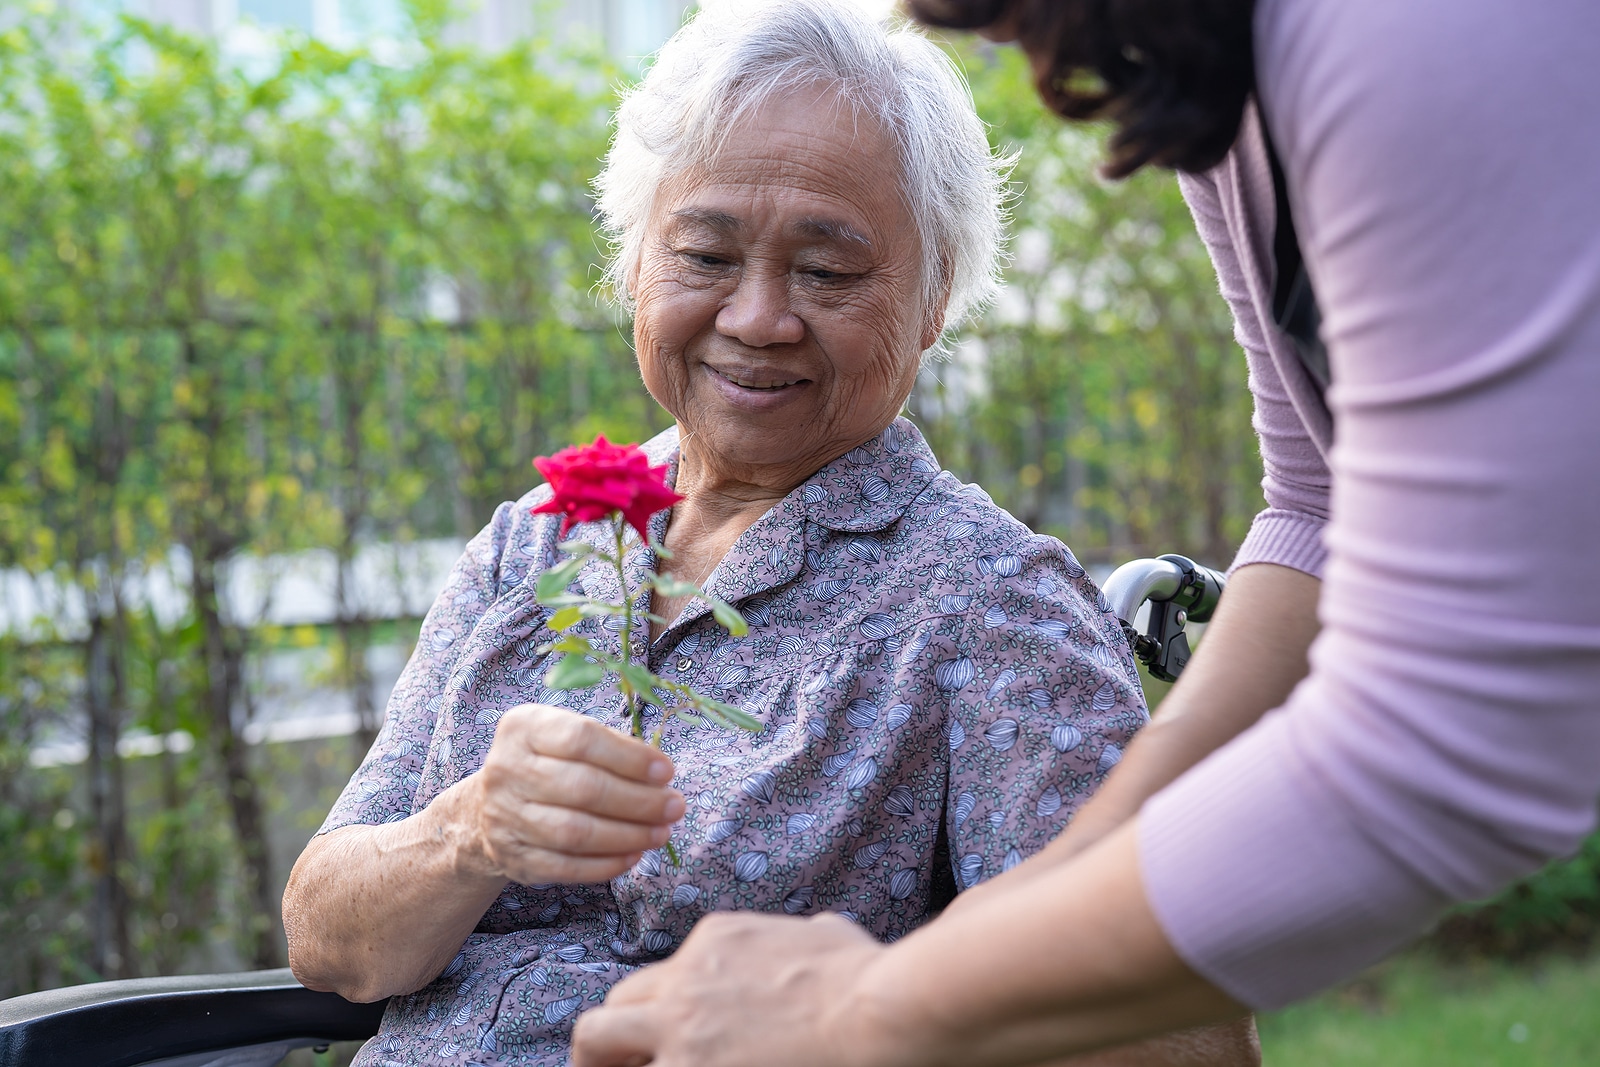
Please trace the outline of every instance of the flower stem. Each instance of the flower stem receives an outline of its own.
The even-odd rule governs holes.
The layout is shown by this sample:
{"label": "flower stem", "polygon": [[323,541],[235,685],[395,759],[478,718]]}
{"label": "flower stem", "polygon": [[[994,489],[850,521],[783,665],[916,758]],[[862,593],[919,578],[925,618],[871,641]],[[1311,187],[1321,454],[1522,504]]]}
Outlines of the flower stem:
{"label": "flower stem", "polygon": [[[613,561],[623,598],[624,624],[621,636],[621,659],[624,664],[632,662],[632,631],[634,623],[634,597],[627,585],[624,563],[625,554],[624,529],[619,512],[612,515],[616,551]],[[643,717],[644,701],[641,694],[633,692],[630,684],[624,679],[621,683],[626,693],[626,705],[630,719],[632,737],[644,738]],[[667,717],[663,709],[661,721],[647,743],[660,750]],[[682,865],[679,855],[669,837],[663,849],[671,865],[675,867]]]}
{"label": "flower stem", "polygon": [[[612,515],[616,551],[613,561],[622,595],[624,614],[624,625],[621,635],[621,658],[624,663],[632,663],[633,598],[627,586],[624,565],[625,552],[624,537],[624,528],[619,514]],[[632,737],[643,738],[642,703],[639,694],[633,693],[624,680]]]}

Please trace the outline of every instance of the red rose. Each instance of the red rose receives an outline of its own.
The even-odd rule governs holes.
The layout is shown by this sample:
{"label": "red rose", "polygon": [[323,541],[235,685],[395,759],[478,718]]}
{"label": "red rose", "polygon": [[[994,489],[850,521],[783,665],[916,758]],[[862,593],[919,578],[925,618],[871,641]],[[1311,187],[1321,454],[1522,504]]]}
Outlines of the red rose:
{"label": "red rose", "polygon": [[592,444],[566,448],[549,457],[537,457],[532,462],[549,483],[553,492],[551,501],[531,509],[532,514],[564,514],[561,536],[577,523],[597,521],[617,512],[646,540],[648,518],[684,499],[665,484],[668,466],[652,467],[646,454],[635,445],[612,445],[600,434]]}

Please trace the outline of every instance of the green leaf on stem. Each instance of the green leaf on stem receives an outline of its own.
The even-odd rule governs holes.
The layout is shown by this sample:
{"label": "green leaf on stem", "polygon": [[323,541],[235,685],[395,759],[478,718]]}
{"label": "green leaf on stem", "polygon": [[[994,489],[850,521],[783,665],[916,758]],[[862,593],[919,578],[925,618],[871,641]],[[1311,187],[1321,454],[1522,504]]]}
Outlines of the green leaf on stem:
{"label": "green leaf on stem", "polygon": [[549,619],[546,624],[549,628],[560,631],[568,628],[576,623],[579,619],[610,615],[624,615],[624,609],[616,606],[584,598],[577,598],[579,603],[565,605]]}
{"label": "green leaf on stem", "polygon": [[732,636],[741,637],[748,633],[748,622],[735,608],[718,598],[704,593],[697,593],[700,599],[707,603],[710,607],[717,622],[727,629]]}
{"label": "green leaf on stem", "polygon": [[636,694],[647,697],[653,689],[661,680],[646,668],[635,663],[619,663],[616,668],[618,672]]}
{"label": "green leaf on stem", "polygon": [[692,583],[682,581],[669,574],[652,574],[648,580],[657,592],[666,597],[675,597],[701,595],[700,589]]}
{"label": "green leaf on stem", "polygon": [[695,693],[690,699],[692,703],[716,723],[725,727],[734,727],[748,731],[759,733],[765,728],[761,722],[741,709]]}
{"label": "green leaf on stem", "polygon": [[677,867],[681,866],[681,859],[671,840],[668,840],[663,847],[669,862],[673,867]]}
{"label": "green leaf on stem", "polygon": [[669,560],[673,558],[673,554],[659,541],[652,537],[649,540],[650,547],[659,559]]}
{"label": "green leaf on stem", "polygon": [[569,540],[557,544],[555,548],[564,553],[577,558],[582,558],[594,553],[598,550],[589,543],[577,540]]}
{"label": "green leaf on stem", "polygon": [[562,608],[553,614],[546,624],[551,630],[562,631],[574,625],[582,619],[585,614],[581,605],[570,605]]}
{"label": "green leaf on stem", "polygon": [[568,653],[595,656],[599,655],[588,640],[582,636],[567,634],[557,640],[541,646],[539,650],[540,654],[561,653]]}
{"label": "green leaf on stem", "polygon": [[550,668],[545,677],[546,685],[553,689],[564,690],[589,688],[597,684],[602,680],[604,673],[600,665],[592,662],[576,654],[566,654]]}
{"label": "green leaf on stem", "polygon": [[585,562],[582,557],[568,560],[541,573],[536,584],[536,597],[542,603],[551,598],[564,594]]}

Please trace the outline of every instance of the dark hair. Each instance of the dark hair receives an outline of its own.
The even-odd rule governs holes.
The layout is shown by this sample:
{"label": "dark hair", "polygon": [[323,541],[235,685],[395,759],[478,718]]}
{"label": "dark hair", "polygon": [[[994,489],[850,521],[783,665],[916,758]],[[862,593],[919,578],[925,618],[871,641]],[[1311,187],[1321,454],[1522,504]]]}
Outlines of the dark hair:
{"label": "dark hair", "polygon": [[912,16],[931,26],[968,30],[999,29],[1003,35],[1014,36],[1032,62],[1037,90],[1048,107],[1069,120],[1109,119],[1115,126],[1104,171],[1108,177],[1123,178],[1147,164],[1194,172],[1218,164],[1235,141],[1245,104],[1254,87],[1252,36],[1253,0],[909,0]]}

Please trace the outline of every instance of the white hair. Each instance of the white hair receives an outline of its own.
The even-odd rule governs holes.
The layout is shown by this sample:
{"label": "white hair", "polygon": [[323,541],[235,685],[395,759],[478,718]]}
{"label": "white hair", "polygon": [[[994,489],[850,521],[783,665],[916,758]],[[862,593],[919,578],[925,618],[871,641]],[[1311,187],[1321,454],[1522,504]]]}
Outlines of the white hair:
{"label": "white hair", "polygon": [[640,257],[645,226],[660,187],[677,175],[712,158],[720,138],[733,123],[782,92],[821,82],[860,113],[877,119],[895,146],[904,200],[921,237],[925,302],[929,310],[943,306],[945,329],[953,328],[996,294],[1006,220],[1006,176],[1012,161],[992,152],[963,75],[939,48],[907,24],[884,25],[843,0],[711,0],[664,45],[649,72],[624,98],[615,118],[616,134],[596,183],[600,226],[613,245],[605,277],[613,297],[630,307],[627,279]]}

